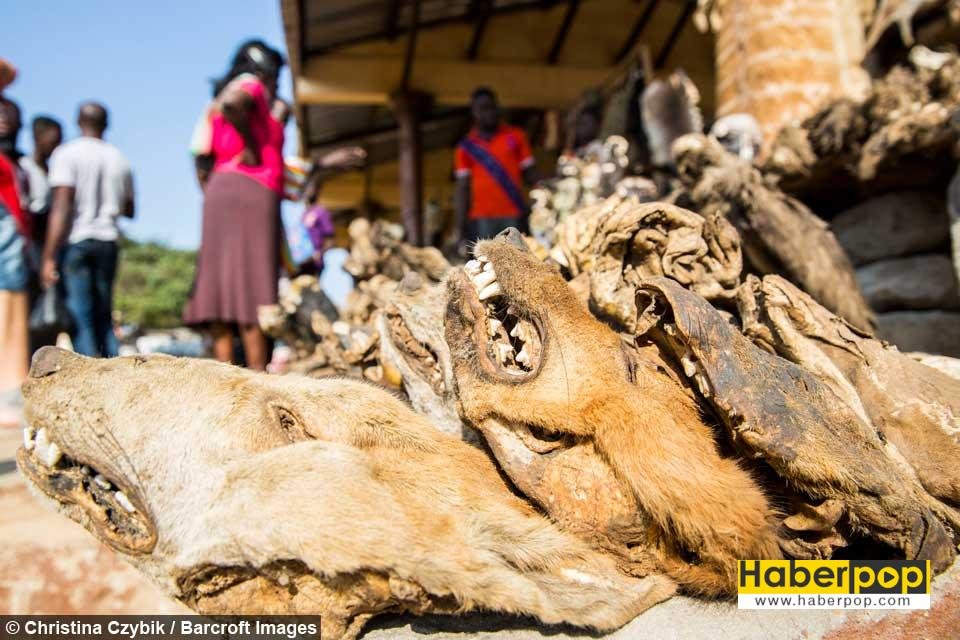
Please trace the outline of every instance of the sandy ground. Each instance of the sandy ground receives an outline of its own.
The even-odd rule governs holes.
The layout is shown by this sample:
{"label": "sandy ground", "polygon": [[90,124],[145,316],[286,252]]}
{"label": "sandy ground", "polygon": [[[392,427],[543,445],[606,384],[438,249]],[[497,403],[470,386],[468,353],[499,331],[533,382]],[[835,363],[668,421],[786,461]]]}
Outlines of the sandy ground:
{"label": "sandy ground", "polygon": [[[182,606],[168,599],[117,556],[96,541],[79,526],[52,512],[32,497],[11,463],[21,438],[20,431],[0,430],[0,614],[77,613],[125,614],[143,613],[166,614],[187,612]],[[782,611],[739,611],[733,603],[709,603],[679,596],[651,609],[620,630],[603,637],[611,640],[697,638],[713,640],[820,639],[843,640],[857,638],[903,639],[960,637],[960,560],[934,582],[931,610],[906,612]],[[571,628],[541,626],[530,620],[478,614],[456,618],[440,616],[385,616],[374,620],[363,637],[368,640],[454,640],[496,638],[514,640],[588,638],[592,636]]]}

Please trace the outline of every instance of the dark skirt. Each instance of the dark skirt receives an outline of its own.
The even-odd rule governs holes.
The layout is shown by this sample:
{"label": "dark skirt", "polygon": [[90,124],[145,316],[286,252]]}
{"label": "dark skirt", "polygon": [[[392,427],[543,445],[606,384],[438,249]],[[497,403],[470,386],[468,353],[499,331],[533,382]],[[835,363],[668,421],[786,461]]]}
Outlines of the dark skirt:
{"label": "dark skirt", "polygon": [[183,314],[184,323],[190,326],[201,326],[216,322],[244,325],[258,324],[257,312],[260,305],[276,304],[279,266],[280,220],[278,195],[256,181],[240,174],[214,172],[205,186],[202,235],[193,290]]}

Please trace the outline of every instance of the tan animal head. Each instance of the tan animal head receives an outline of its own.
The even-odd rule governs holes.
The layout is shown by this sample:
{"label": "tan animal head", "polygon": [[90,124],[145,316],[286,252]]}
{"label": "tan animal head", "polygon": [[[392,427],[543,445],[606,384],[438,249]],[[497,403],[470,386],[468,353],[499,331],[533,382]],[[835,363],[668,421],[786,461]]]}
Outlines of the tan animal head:
{"label": "tan animal head", "polygon": [[456,393],[451,354],[444,337],[443,318],[446,302],[446,285],[427,283],[419,274],[411,272],[406,275],[384,309],[376,318],[376,327],[380,337],[380,362],[386,369],[397,372],[405,392],[415,410],[444,432],[478,445],[481,439],[476,431],[462,423],[456,408]]}
{"label": "tan animal head", "polygon": [[[628,547],[643,544],[616,531],[633,500],[656,525],[655,542],[666,549],[657,562],[691,592],[728,593],[734,589],[736,559],[780,556],[766,499],[751,477],[732,460],[720,457],[711,427],[705,424],[693,398],[664,359],[653,350],[627,351],[618,335],[594,318],[557,273],[524,250],[519,234],[512,229],[495,240],[479,243],[475,251],[476,260],[450,276],[446,335],[453,354],[463,417],[482,431],[506,473],[560,522],[587,516],[582,528],[601,527],[600,535],[613,536]],[[553,472],[551,487],[533,481],[547,468],[560,466],[558,450],[582,466]],[[617,505],[608,512],[584,510],[575,499],[582,494],[588,502]],[[684,553],[696,556],[694,564],[679,560]],[[643,516],[634,515],[633,525],[643,527]],[[649,531],[638,536],[651,543]]]}
{"label": "tan animal head", "polygon": [[391,395],[358,381],[266,376],[211,362],[160,357],[93,360],[48,347],[37,354],[24,390],[30,427],[16,458],[23,473],[63,514],[78,522],[154,580],[164,591],[202,613],[321,614],[323,637],[354,637],[370,617],[381,611],[449,612],[479,608],[534,615],[546,622],[612,629],[673,593],[672,582],[658,575],[639,581],[620,575],[611,559],[594,552],[544,519],[511,492],[482,452],[433,428]]}

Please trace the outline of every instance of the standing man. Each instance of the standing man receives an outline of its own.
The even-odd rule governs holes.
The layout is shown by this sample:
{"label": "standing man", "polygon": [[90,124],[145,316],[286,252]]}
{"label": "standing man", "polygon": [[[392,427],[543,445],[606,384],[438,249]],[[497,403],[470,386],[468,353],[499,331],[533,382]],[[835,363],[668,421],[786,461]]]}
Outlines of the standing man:
{"label": "standing man", "polygon": [[134,192],[130,164],[121,152],[102,138],[109,123],[107,109],[99,103],[89,102],[80,106],[77,122],[82,136],[56,149],[51,157],[49,179],[54,195],[42,261],[41,278],[45,288],[54,285],[60,278],[56,262],[59,253],[67,306],[74,320],[73,347],[82,355],[110,357],[117,355],[118,347],[112,324],[112,297],[119,250],[118,217],[134,217]]}
{"label": "standing man", "polygon": [[32,230],[33,240],[38,249],[42,249],[45,241],[48,216],[52,202],[52,194],[48,177],[49,169],[48,162],[53,152],[62,143],[62,128],[58,121],[50,117],[41,115],[32,119],[32,130],[34,145],[33,154],[21,156],[19,163],[27,178],[29,195],[28,208],[32,218]]}
{"label": "standing man", "polygon": [[472,130],[459,144],[455,153],[455,168],[457,181],[455,203],[457,244],[462,253],[466,244],[481,238],[488,238],[511,226],[525,228],[528,210],[522,187],[532,185],[536,180],[535,160],[526,136],[522,130],[502,123],[497,98],[491,89],[482,87],[476,89],[471,96]]}

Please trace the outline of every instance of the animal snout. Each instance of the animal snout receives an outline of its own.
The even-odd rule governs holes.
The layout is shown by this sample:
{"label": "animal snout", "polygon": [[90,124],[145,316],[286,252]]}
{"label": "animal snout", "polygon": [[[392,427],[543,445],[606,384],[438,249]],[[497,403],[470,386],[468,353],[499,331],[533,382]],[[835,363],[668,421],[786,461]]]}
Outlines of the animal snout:
{"label": "animal snout", "polygon": [[30,378],[43,378],[54,374],[66,367],[71,360],[79,359],[80,357],[73,353],[57,347],[49,346],[45,346],[38,350],[33,356],[29,373]]}
{"label": "animal snout", "polygon": [[522,236],[518,229],[514,227],[510,227],[497,234],[496,239],[504,240],[518,248],[528,252],[529,249],[524,241]]}

